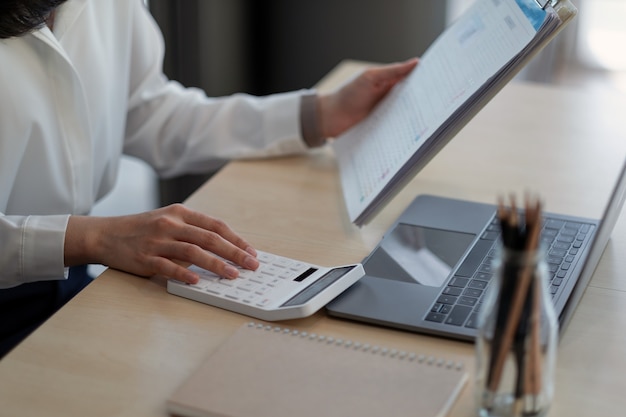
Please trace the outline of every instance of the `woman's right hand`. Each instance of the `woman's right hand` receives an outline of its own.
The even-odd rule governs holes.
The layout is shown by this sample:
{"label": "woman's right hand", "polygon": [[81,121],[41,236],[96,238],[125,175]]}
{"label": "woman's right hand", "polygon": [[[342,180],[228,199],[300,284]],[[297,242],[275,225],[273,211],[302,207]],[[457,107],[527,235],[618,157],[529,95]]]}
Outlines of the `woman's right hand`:
{"label": "woman's right hand", "polygon": [[237,268],[221,259],[218,256],[244,268],[254,270],[259,266],[255,249],[244,239],[233,231],[225,222],[190,209],[181,204],[176,204],[140,214],[114,217],[71,216],[67,225],[64,257],[66,266],[96,263],[142,276],[161,275],[191,284],[198,282],[199,276],[186,267],[193,264],[228,278],[236,278],[239,274]]}

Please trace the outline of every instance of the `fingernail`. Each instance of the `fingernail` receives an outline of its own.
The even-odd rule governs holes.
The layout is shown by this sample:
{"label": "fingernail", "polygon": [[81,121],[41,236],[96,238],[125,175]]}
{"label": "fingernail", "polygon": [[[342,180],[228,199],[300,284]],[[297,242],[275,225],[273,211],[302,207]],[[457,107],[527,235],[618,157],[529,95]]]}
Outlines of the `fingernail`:
{"label": "fingernail", "polygon": [[257,252],[256,251],[252,246],[248,246],[245,250],[250,254],[255,257],[257,256]]}
{"label": "fingernail", "polygon": [[231,265],[227,265],[224,270],[225,276],[228,278],[237,278],[239,274],[239,271],[235,267]]}
{"label": "fingernail", "polygon": [[185,275],[185,281],[191,284],[196,284],[199,282],[199,278],[196,274],[192,273],[189,273]]}
{"label": "fingernail", "polygon": [[244,260],[244,264],[243,266],[248,269],[254,270],[258,268],[259,264],[259,262],[256,258],[252,257],[246,257]]}

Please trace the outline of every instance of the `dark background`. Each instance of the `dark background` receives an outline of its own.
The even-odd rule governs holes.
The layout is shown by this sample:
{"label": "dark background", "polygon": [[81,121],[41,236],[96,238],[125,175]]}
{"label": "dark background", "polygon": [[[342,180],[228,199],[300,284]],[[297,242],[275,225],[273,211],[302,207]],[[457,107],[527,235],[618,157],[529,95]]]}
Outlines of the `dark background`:
{"label": "dark background", "polygon": [[[403,60],[420,55],[444,28],[446,20],[446,2],[442,0],[149,0],[150,9],[165,36],[166,50],[164,68],[167,75],[187,86],[201,87],[212,97],[242,92],[259,95],[311,87],[345,58],[383,63]],[[182,201],[208,178],[211,174],[187,176],[160,182],[161,205]]]}

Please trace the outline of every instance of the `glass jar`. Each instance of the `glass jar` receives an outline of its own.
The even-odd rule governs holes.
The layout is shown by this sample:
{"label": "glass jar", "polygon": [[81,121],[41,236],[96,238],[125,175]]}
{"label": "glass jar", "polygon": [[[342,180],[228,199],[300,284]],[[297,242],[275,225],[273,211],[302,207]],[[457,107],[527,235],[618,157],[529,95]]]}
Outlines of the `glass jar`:
{"label": "glass jar", "polygon": [[558,326],[548,282],[549,275],[543,252],[539,250],[528,252],[502,248],[494,261],[494,275],[488,288],[485,300],[479,314],[478,330],[475,347],[477,364],[475,378],[475,396],[479,417],[489,417],[542,416],[546,414],[553,399]]}

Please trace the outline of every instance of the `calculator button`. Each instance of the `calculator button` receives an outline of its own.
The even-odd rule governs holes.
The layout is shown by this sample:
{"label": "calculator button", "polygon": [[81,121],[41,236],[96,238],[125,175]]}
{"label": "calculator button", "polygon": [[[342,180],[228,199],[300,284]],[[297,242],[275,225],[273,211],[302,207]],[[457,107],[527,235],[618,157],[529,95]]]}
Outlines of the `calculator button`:
{"label": "calculator button", "polygon": [[227,279],[221,279],[217,281],[216,280],[216,284],[229,287],[232,287],[233,285],[232,281]]}
{"label": "calculator button", "polygon": [[244,283],[237,285],[236,289],[248,292],[252,291],[255,287],[253,284],[248,282],[249,283]]}
{"label": "calculator button", "polygon": [[293,262],[295,262],[285,258],[277,258],[272,261],[272,264],[283,268],[287,267],[293,263]]}
{"label": "calculator button", "polygon": [[256,303],[257,306],[264,307],[268,305],[269,304],[271,300],[269,298],[265,298],[260,300]]}
{"label": "calculator button", "polygon": [[260,262],[265,263],[269,263],[276,259],[276,256],[273,255],[268,253],[258,253],[257,260]]}
{"label": "calculator button", "polygon": [[264,269],[262,269],[261,268],[260,273],[266,276],[270,276],[271,277],[275,276],[275,273],[273,271]]}
{"label": "calculator button", "polygon": [[282,280],[278,278],[274,278],[272,279],[267,281],[266,285],[270,287],[275,287],[281,284]]}
{"label": "calculator button", "polygon": [[246,269],[240,269],[239,272],[239,277],[237,278],[247,278],[254,277],[255,275],[255,271],[250,270]]}
{"label": "calculator button", "polygon": [[264,295],[270,291],[271,291],[271,288],[265,285],[264,285],[261,287],[257,288],[254,292],[259,295]]}
{"label": "calculator button", "polygon": [[243,301],[250,304],[254,303],[260,296],[257,295],[253,293],[249,294],[248,294],[244,297],[242,301]]}
{"label": "calculator button", "polygon": [[207,282],[201,279],[197,284],[190,284],[190,287],[200,290],[202,290],[207,286]]}
{"label": "calculator button", "polygon": [[278,278],[285,280],[288,280],[294,277],[294,274],[288,271],[287,271],[280,273],[278,276]]}
{"label": "calculator button", "polygon": [[238,299],[247,297],[245,292],[241,290],[236,288],[232,288],[224,294],[226,296],[233,299]]}
{"label": "calculator button", "polygon": [[302,271],[300,270],[307,268],[305,267],[307,266],[300,262],[293,262],[288,268],[294,271]]}
{"label": "calculator button", "polygon": [[282,272],[282,268],[277,267],[272,265],[266,265],[268,266],[264,266],[261,272],[268,274],[275,275],[276,275],[281,272]]}

